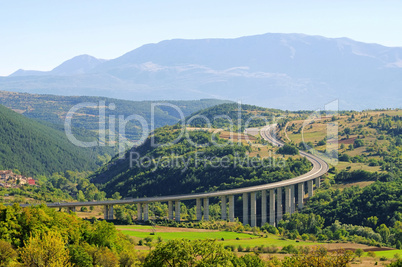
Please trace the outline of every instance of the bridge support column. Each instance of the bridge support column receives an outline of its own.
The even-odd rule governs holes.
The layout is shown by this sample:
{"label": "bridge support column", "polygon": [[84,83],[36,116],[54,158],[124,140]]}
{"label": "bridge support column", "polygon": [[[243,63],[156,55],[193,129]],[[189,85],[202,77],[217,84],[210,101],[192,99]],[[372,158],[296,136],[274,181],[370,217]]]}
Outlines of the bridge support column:
{"label": "bridge support column", "polygon": [[176,201],[175,202],[175,218],[176,222],[179,222],[180,220],[180,201],[178,200]]}
{"label": "bridge support column", "polygon": [[204,198],[204,220],[207,221],[209,220],[209,200],[208,198]]}
{"label": "bridge support column", "polygon": [[320,177],[317,177],[315,180],[316,185],[316,189],[318,189],[320,186]]}
{"label": "bridge support column", "polygon": [[282,220],[283,214],[282,197],[282,188],[277,188],[277,216],[276,221],[277,219],[277,225],[279,221]]}
{"label": "bridge support column", "polygon": [[115,219],[113,217],[113,205],[105,205],[104,208],[104,219],[107,220],[111,220]]}
{"label": "bridge support column", "polygon": [[144,221],[148,221],[149,219],[149,208],[148,203],[145,203],[144,206]]}
{"label": "bridge support column", "polygon": [[234,195],[231,195],[227,198],[229,198],[229,220],[230,222],[234,222],[234,209],[235,211],[234,204]]}
{"label": "bridge support column", "polygon": [[292,215],[295,211],[295,186],[293,185],[290,186],[291,191],[290,206],[290,212]]}
{"label": "bridge support column", "polygon": [[227,218],[227,213],[226,215],[227,209],[226,200],[226,196],[222,196],[221,199],[221,218],[222,220],[226,220]]}
{"label": "bridge support column", "polygon": [[196,201],[196,219],[199,221],[203,220],[202,219],[201,202],[201,199],[197,198]]}
{"label": "bridge support column", "polygon": [[137,220],[140,221],[142,220],[142,205],[141,203],[137,203]]}
{"label": "bridge support column", "polygon": [[109,209],[108,211],[108,207],[106,204],[104,207],[104,219],[107,220],[109,216],[108,213]]}
{"label": "bridge support column", "polygon": [[299,183],[298,186],[298,207],[300,211],[303,207],[304,191],[304,183]]}
{"label": "bridge support column", "polygon": [[267,192],[268,191],[265,190],[261,191],[261,226],[262,226],[266,223],[267,219]]}
{"label": "bridge support column", "polygon": [[291,190],[290,186],[286,186],[285,189],[285,213],[290,213],[288,214],[292,213],[290,211],[291,205],[290,207],[291,203]]}
{"label": "bridge support column", "polygon": [[270,225],[275,225],[275,189],[271,189],[269,195],[269,221]]}
{"label": "bridge support column", "polygon": [[76,212],[76,207],[75,206],[73,207],[68,207],[68,213],[75,212]]}
{"label": "bridge support column", "polygon": [[313,196],[313,180],[309,180],[308,182],[307,180],[308,192],[308,196],[309,198]]}
{"label": "bridge support column", "polygon": [[248,224],[248,193],[243,193],[243,225],[244,225]]}
{"label": "bridge support column", "polygon": [[114,218],[114,214],[113,205],[109,205],[108,208],[109,206],[108,211],[109,209],[108,214],[108,218],[109,220],[113,220]]}
{"label": "bridge support column", "polygon": [[255,227],[256,225],[256,196],[256,192],[251,192],[250,195],[251,214],[251,227]]}
{"label": "bridge support column", "polygon": [[174,216],[173,218],[173,201],[168,201],[168,218],[169,220],[173,220]]}

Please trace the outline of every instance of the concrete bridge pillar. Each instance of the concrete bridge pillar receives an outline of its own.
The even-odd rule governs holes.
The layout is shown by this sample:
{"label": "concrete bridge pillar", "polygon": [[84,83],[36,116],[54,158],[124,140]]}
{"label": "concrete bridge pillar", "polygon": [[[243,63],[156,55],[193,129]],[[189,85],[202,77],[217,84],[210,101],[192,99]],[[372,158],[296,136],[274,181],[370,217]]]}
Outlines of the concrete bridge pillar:
{"label": "concrete bridge pillar", "polygon": [[176,222],[180,222],[180,200],[176,200],[178,201],[175,201],[175,218]]}
{"label": "concrete bridge pillar", "polygon": [[290,186],[291,191],[290,206],[290,212],[292,215],[295,211],[295,186],[293,185]]}
{"label": "concrete bridge pillar", "polygon": [[221,218],[222,220],[226,220],[227,218],[227,213],[226,215],[227,209],[226,200],[226,196],[222,196],[221,199]]}
{"label": "concrete bridge pillar", "polygon": [[270,225],[275,225],[275,193],[275,189],[271,189],[269,195],[269,221]]}
{"label": "concrete bridge pillar", "polygon": [[268,191],[265,190],[261,191],[261,226],[262,226],[266,223],[267,219],[267,192]]}
{"label": "concrete bridge pillar", "polygon": [[173,218],[173,201],[168,201],[168,218],[169,220],[173,220],[174,216]]}
{"label": "concrete bridge pillar", "polygon": [[108,213],[108,207],[106,204],[104,207],[104,219],[107,220],[109,216]]}
{"label": "concrete bridge pillar", "polygon": [[197,198],[196,201],[196,219],[199,221],[203,220],[202,219],[201,202],[201,199],[199,198]]}
{"label": "concrete bridge pillar", "polygon": [[142,220],[142,205],[141,203],[137,203],[137,220],[140,221]]}
{"label": "concrete bridge pillar", "polygon": [[256,225],[256,196],[256,192],[251,192],[250,195],[251,214],[251,227],[255,227]]}
{"label": "concrete bridge pillar", "polygon": [[112,217],[114,217],[113,210],[113,205],[105,205],[104,208],[104,219],[107,220],[111,220],[115,219]]}
{"label": "concrete bridge pillar", "polygon": [[71,213],[72,212],[76,212],[76,207],[74,206],[72,207],[68,207],[68,212]]}
{"label": "concrete bridge pillar", "polygon": [[243,193],[243,225],[244,225],[248,224],[248,193]]}
{"label": "concrete bridge pillar", "polygon": [[208,198],[204,198],[204,220],[207,221],[209,220],[209,200]]}
{"label": "concrete bridge pillar", "polygon": [[304,191],[304,183],[299,183],[298,186],[298,207],[300,211],[303,207]]}
{"label": "concrete bridge pillar", "polygon": [[148,221],[149,219],[149,208],[148,203],[145,203],[144,206],[144,221]]}
{"label": "concrete bridge pillar", "polygon": [[277,188],[277,219],[276,217],[277,223],[281,220],[282,220],[283,216],[283,212],[282,199],[282,188]]}
{"label": "concrete bridge pillar", "polygon": [[229,200],[229,220],[230,222],[234,222],[234,209],[235,211],[234,202],[234,195],[230,195],[228,198]]}
{"label": "concrete bridge pillar", "polygon": [[114,214],[113,205],[109,205],[109,210],[108,214],[109,218],[107,219],[112,220],[114,219]]}
{"label": "concrete bridge pillar", "polygon": [[309,180],[308,182],[307,180],[308,192],[308,196],[309,198],[313,196],[313,180]]}
{"label": "concrete bridge pillar", "polygon": [[318,189],[320,186],[320,177],[317,177],[315,180],[316,185],[316,189]]}
{"label": "concrete bridge pillar", "polygon": [[285,189],[285,213],[289,213],[290,215],[291,211],[291,188],[290,186],[286,186]]}

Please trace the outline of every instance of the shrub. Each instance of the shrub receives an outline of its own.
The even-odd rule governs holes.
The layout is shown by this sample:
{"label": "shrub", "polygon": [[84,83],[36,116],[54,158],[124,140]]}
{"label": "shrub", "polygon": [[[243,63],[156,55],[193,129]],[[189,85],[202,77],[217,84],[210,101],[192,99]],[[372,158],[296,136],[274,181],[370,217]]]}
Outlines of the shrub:
{"label": "shrub", "polygon": [[356,249],[355,251],[355,255],[359,257],[359,259],[362,255],[363,257],[364,251],[361,249]]}
{"label": "shrub", "polygon": [[1,240],[0,241],[0,266],[9,266],[9,265],[17,256],[17,252],[13,249],[11,244],[5,241]]}

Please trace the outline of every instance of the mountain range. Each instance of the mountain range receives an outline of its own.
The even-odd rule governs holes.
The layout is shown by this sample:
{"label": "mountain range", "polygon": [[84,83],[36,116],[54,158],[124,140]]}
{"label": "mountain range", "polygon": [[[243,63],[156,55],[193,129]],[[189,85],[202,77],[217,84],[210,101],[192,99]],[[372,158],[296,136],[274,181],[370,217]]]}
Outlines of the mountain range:
{"label": "mountain range", "polygon": [[98,59],[87,55],[78,56],[47,72],[24,70],[19,70],[7,77],[0,77],[0,90],[47,94],[101,96],[132,100],[184,100],[206,98],[228,99],[266,107],[293,110],[322,108],[326,104],[334,100],[339,100],[340,109],[399,108],[402,97],[402,47],[386,47],[381,45],[358,42],[347,38],[329,38],[299,34],[266,33],[262,35],[250,36],[233,39],[168,40],[153,44],[144,45],[115,59],[109,60]]}

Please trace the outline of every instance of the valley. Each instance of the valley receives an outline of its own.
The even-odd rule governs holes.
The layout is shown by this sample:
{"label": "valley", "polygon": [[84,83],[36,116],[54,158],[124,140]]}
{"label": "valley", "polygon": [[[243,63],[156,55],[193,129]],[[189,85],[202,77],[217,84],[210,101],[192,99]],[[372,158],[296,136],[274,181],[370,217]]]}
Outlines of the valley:
{"label": "valley", "polygon": [[[128,150],[125,159],[114,157],[105,165],[93,173],[61,173],[38,181],[38,187],[30,189],[26,187],[1,191],[3,201],[35,203],[54,202],[65,212],[70,211],[64,208],[77,201],[73,215],[93,221],[105,218],[111,222],[129,225],[116,227],[122,233],[129,236],[140,253],[146,253],[150,248],[179,239],[213,239],[239,256],[254,252],[261,253],[261,259],[272,261],[284,261],[297,251],[304,253],[312,250],[305,247],[321,246],[330,252],[342,248],[355,254],[349,258],[354,263],[372,267],[376,262],[389,263],[395,260],[401,252],[400,247],[399,194],[399,165],[395,158],[399,155],[398,136],[393,134],[399,129],[399,110],[352,112],[341,112],[336,116],[326,116],[302,126],[309,113],[285,113],[279,110],[268,110],[252,106],[243,106],[240,115],[242,124],[232,127],[230,121],[240,116],[236,112],[237,104],[223,104],[203,110],[189,117],[202,115],[213,122],[210,129],[200,120],[192,119],[182,139],[178,138],[180,131],[177,125],[160,127],[140,146],[134,150],[142,157],[172,159],[183,163],[176,165],[154,165],[151,169],[140,166],[129,166],[132,150]],[[305,206],[300,212],[293,213],[292,206],[284,207],[283,218],[279,217],[275,225],[260,223],[262,194],[256,194],[256,213],[258,220],[253,219],[253,210],[244,218],[244,194],[234,198],[233,206],[225,199],[227,209],[222,209],[223,197],[213,197],[201,206],[192,201],[179,201],[180,211],[169,207],[171,201],[161,199],[141,207],[141,214],[136,203],[144,203],[145,196],[155,197],[171,195],[189,193],[197,193],[202,199],[205,192],[215,192],[219,195],[219,191],[275,183],[309,172],[313,166],[298,154],[307,149],[333,156],[328,147],[338,150],[339,156],[337,164],[330,164],[329,171],[314,188],[314,193],[301,202],[295,193],[296,204]],[[277,122],[276,136],[287,143],[284,150],[264,140],[270,136],[255,130],[264,126],[264,121]],[[246,158],[262,161],[275,158],[277,162],[282,161],[285,167],[255,168],[245,165]],[[336,148],[332,142],[327,146],[326,140],[333,140],[326,135],[327,124],[336,122],[338,126]],[[229,158],[229,167],[234,163],[235,168],[210,168],[216,165],[215,159]],[[103,206],[91,206],[96,203],[113,203],[113,212],[106,217]],[[151,142],[165,144],[177,139],[175,143],[168,147],[160,146],[152,147]],[[196,153],[206,156],[207,161],[196,163]],[[64,187],[74,188],[68,196],[60,190]],[[219,112],[228,116],[219,120],[213,119]],[[41,192],[52,197],[43,199],[34,192]],[[309,226],[311,220],[319,222],[316,228]],[[202,175],[208,180],[188,179]],[[243,126],[246,121],[255,128],[247,128]],[[260,115],[255,120],[246,114]],[[235,154],[240,157],[237,162],[233,162]],[[366,201],[367,198],[377,199],[377,202]],[[251,197],[247,205],[254,205]],[[51,182],[53,189],[46,187]],[[372,209],[373,204],[381,207]],[[268,213],[267,222],[272,214]],[[233,128],[241,132],[232,132]]]}

